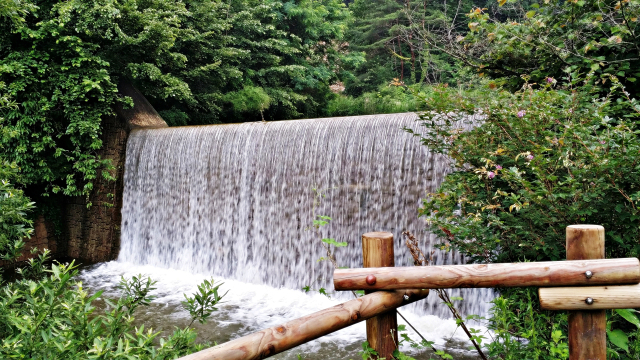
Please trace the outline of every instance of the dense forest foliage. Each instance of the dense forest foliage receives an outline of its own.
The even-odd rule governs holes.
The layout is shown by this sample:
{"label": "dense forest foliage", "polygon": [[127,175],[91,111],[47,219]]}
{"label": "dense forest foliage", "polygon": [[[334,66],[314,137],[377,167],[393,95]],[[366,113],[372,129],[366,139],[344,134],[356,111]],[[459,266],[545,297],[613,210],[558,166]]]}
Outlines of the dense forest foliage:
{"label": "dense forest foliage", "polygon": [[131,81],[142,91],[169,125],[189,125],[298,118],[414,110],[420,106],[408,98],[394,106],[387,106],[401,93],[388,87],[395,77],[399,83],[412,85],[466,79],[470,73],[454,66],[458,60],[424,42],[425,34],[441,34],[466,28],[464,13],[474,6],[470,3],[459,3],[455,10],[449,10],[446,1],[436,6],[427,6],[427,2],[407,4],[393,0],[379,2],[355,1],[347,7],[338,0],[264,1],[247,0],[227,1],[69,1],[17,2],[8,0],[4,3],[0,29],[4,35],[0,41],[0,82],[3,96],[19,105],[5,109],[0,145],[7,160],[21,167],[23,183],[40,185],[44,194],[88,195],[97,176],[109,176],[108,164],[94,155],[101,146],[102,119],[113,114],[114,104],[128,101],[117,96],[116,88],[119,81]]}
{"label": "dense forest foliage", "polygon": [[[140,0],[62,1],[0,0],[0,220],[0,252],[8,262],[23,252],[23,238],[31,232],[32,204],[22,190],[35,188],[40,194],[90,195],[96,176],[109,176],[109,162],[97,157],[104,118],[114,115],[115,104],[131,105],[129,99],[118,97],[117,86],[122,80],[135,84],[171,126],[426,110],[413,130],[431,150],[454,158],[453,170],[438,192],[430,195],[419,210],[442,240],[442,250],[459,250],[474,262],[563,260],[563,228],[574,223],[594,223],[606,226],[608,257],[639,257],[640,187],[638,78],[640,74],[639,1],[589,0],[453,0],[429,1],[405,0],[186,0],[182,1]],[[93,310],[90,297],[71,282],[74,267],[54,267],[52,274],[43,271],[43,257],[33,262],[17,281],[3,285],[0,303],[0,332],[3,336],[2,352],[30,356],[38,349],[46,349],[53,358],[60,347],[54,338],[84,338],[58,354],[90,354],[96,358],[135,341],[144,344],[123,355],[166,359],[195,350],[193,331],[182,329],[157,347],[152,338],[131,328],[129,320],[135,308],[147,301],[152,283],[139,279],[123,283],[124,295],[113,311],[93,323],[86,321]],[[566,315],[541,311],[534,291],[502,290],[493,307],[489,324],[498,339],[484,347],[490,357],[505,359],[567,359]],[[640,353],[640,324],[633,310],[609,313],[607,328],[610,358],[637,359]],[[473,129],[463,133],[458,126],[472,115],[478,116]],[[53,308],[66,310],[48,318]]]}

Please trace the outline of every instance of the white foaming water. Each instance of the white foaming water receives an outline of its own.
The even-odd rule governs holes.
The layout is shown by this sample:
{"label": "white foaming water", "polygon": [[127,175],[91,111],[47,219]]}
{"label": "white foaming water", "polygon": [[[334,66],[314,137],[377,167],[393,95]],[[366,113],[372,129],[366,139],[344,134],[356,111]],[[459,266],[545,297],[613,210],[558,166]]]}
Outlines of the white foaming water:
{"label": "white foaming water", "polygon": [[[210,275],[243,282],[297,290],[305,286],[333,289],[331,263],[316,261],[326,255],[317,235],[307,229],[313,222],[314,188],[325,189],[326,196],[315,210],[316,214],[329,216],[333,219],[320,236],[347,242],[347,247],[337,249],[336,256],[340,266],[362,267],[361,234],[372,231],[388,231],[394,234],[396,266],[412,266],[413,262],[401,234],[404,229],[413,232],[420,241],[421,248],[428,254],[437,239],[425,230],[426,223],[418,217],[417,210],[427,192],[435,191],[449,168],[445,158],[430,153],[416,138],[402,129],[418,126],[414,113],[354,117],[140,130],[133,131],[128,141],[122,214],[121,250],[117,261]],[[493,292],[485,289],[452,290],[452,296],[462,296],[465,300],[461,305],[462,314],[486,315]],[[433,295],[429,300],[407,306],[412,312],[450,318],[449,310]],[[457,264],[465,261],[459,254],[436,252],[434,264]]]}
{"label": "white foaming water", "polygon": [[[221,343],[241,336],[286,322],[341,303],[343,300],[331,299],[317,293],[305,293],[301,291],[246,283],[234,280],[225,280],[220,290],[229,292],[207,325],[202,326],[196,323],[200,341]],[[184,300],[183,294],[193,294],[197,289],[197,285],[206,279],[210,279],[210,275],[133,264],[117,261],[95,265],[82,271],[79,277],[91,291],[104,290],[103,298],[111,298],[120,296],[116,287],[122,275],[126,278],[140,274],[148,276],[157,281],[153,295],[157,296],[150,307],[140,307],[136,314],[136,318],[147,327],[151,326],[156,330],[164,330],[164,334],[173,332],[173,325],[183,327],[188,325],[189,314],[181,308],[180,302]],[[366,330],[363,322],[325,336],[277,356],[278,359],[297,359],[297,354],[304,354],[304,359],[341,359],[356,358],[361,343],[366,340]],[[443,320],[433,315],[420,315],[410,310],[400,309],[403,315],[429,340],[435,341],[437,349],[447,349],[458,358],[473,358],[473,352],[454,350],[470,345],[461,329],[456,330],[455,320]],[[410,329],[407,334],[416,341],[420,338]],[[401,350],[416,353],[409,346],[403,345]],[[428,296],[432,298],[438,297],[433,293]],[[398,324],[404,324],[401,318]]]}

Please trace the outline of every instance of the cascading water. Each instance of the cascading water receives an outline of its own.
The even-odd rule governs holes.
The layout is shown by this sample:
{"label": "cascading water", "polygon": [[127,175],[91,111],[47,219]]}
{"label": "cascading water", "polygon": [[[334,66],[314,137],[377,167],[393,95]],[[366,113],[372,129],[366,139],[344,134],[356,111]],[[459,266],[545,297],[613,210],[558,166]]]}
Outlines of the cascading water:
{"label": "cascading water", "polygon": [[[415,113],[383,115],[140,130],[132,132],[127,147],[121,248],[118,261],[174,269],[251,283],[296,289],[306,286],[331,289],[332,265],[328,262],[317,262],[326,254],[319,239],[325,237],[347,242],[349,246],[336,250],[339,266],[362,267],[360,234],[371,231],[390,231],[395,237],[396,266],[412,266],[412,260],[401,234],[403,230],[412,231],[420,241],[422,249],[430,252],[436,239],[425,230],[426,223],[418,217],[417,210],[427,192],[435,191],[449,168],[445,158],[430,153],[415,137],[402,129],[417,126]],[[489,290],[469,289],[451,293],[465,299],[460,306],[464,314],[486,314],[492,294]],[[412,312],[450,318],[448,310],[436,296],[430,296],[428,301],[413,305]],[[330,224],[321,229],[321,237],[310,230],[314,214],[332,217]],[[435,252],[435,264],[456,264],[464,261],[458,254]],[[315,193],[313,189],[319,189],[324,196],[314,207]]]}

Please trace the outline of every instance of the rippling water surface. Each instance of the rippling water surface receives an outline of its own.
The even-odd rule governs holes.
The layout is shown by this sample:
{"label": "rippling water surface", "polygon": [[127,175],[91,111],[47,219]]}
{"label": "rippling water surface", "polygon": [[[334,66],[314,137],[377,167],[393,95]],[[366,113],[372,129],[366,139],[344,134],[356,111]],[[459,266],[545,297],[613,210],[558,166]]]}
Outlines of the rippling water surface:
{"label": "rippling water surface", "polygon": [[[222,290],[229,291],[222,304],[206,325],[195,324],[199,342],[221,343],[339,304],[342,300],[330,299],[323,295],[284,288],[274,288],[268,285],[247,284],[239,281],[213,278],[224,282]],[[102,298],[115,298],[120,295],[116,288],[121,276],[128,277],[140,274],[146,275],[157,281],[153,294],[157,297],[150,306],[139,308],[135,315],[137,324],[143,324],[167,335],[174,331],[175,327],[186,327],[190,321],[189,315],[179,303],[184,300],[183,294],[192,294],[199,283],[211,276],[149,266],[141,266],[123,262],[114,261],[94,265],[83,270],[80,275],[83,285],[92,291],[104,290]],[[280,359],[298,359],[299,354],[304,359],[358,359],[362,342],[366,340],[366,330],[363,322],[295,348],[273,358]],[[444,320],[434,315],[420,315],[410,310],[400,308],[401,313],[430,341],[435,341],[437,349],[445,349],[457,359],[477,359],[473,352],[466,350],[470,345],[461,329],[456,329],[455,321],[451,319]],[[430,359],[431,351],[415,351],[407,346],[402,346],[402,350],[413,355],[418,359]],[[418,336],[409,329],[406,334],[417,340]],[[99,301],[99,307],[104,308],[104,304]],[[428,297],[437,297],[434,292]],[[399,318],[399,324],[405,323]]]}

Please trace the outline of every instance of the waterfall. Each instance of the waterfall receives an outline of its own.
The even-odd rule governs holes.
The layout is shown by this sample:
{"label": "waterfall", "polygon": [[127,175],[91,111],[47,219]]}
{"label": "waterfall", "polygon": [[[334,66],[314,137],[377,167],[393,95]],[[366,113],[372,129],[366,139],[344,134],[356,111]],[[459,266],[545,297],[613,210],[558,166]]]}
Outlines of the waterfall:
{"label": "waterfall", "polygon": [[[349,244],[336,250],[336,258],[341,267],[362,267],[361,234],[372,231],[388,231],[394,234],[396,266],[412,266],[412,259],[401,234],[404,229],[413,232],[420,241],[422,249],[429,253],[438,240],[426,230],[425,221],[418,216],[418,209],[427,193],[435,191],[450,167],[444,157],[432,153],[416,137],[404,131],[404,127],[417,128],[416,114],[407,113],[367,116],[135,130],[131,133],[127,146],[122,215],[121,248],[118,261],[186,271],[250,283],[297,289],[307,286],[332,290],[332,265],[327,261],[317,261],[326,256],[320,238],[332,238]],[[464,314],[486,314],[492,292],[485,289],[452,290],[452,295],[465,298],[460,306]],[[433,294],[428,301],[412,305],[416,311],[450,318],[447,308]],[[464,259],[456,253],[435,252],[435,264],[464,264]],[[311,230],[314,214],[333,218],[321,231],[320,237]],[[322,196],[317,198],[313,189],[321,189]]]}

